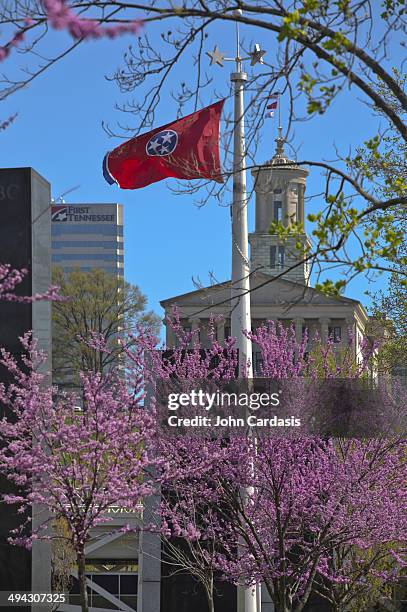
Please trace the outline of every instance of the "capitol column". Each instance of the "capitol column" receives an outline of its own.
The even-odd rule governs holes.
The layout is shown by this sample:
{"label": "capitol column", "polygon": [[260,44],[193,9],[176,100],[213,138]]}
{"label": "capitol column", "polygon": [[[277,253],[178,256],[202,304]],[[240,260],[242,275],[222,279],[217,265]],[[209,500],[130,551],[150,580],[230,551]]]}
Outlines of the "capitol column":
{"label": "capitol column", "polygon": [[225,321],[226,320],[222,319],[216,322],[216,338],[219,344],[223,345],[224,341],[225,329]]}
{"label": "capitol column", "polygon": [[354,317],[347,317],[345,321],[346,328],[345,329],[346,347],[351,349],[354,356],[356,356],[356,330],[355,321]]}
{"label": "capitol column", "polygon": [[165,317],[162,321],[166,329],[166,347],[167,349],[174,348],[176,344],[176,339],[173,328],[172,327],[170,321],[166,318]]}
{"label": "capitol column", "polygon": [[305,324],[305,319],[303,318],[297,318],[294,320],[295,324],[295,328],[296,340],[298,344],[302,343],[303,335],[303,328]]}
{"label": "capitol column", "polygon": [[189,318],[189,320],[191,324],[191,331],[193,335],[192,338],[192,342],[193,344],[200,341],[200,335],[201,337],[200,330],[200,318],[194,317]]}
{"label": "capitol column", "polygon": [[331,322],[330,318],[324,317],[320,317],[319,320],[321,338],[322,342],[326,343],[328,339],[329,333],[329,326]]}
{"label": "capitol column", "polygon": [[305,188],[305,184],[299,183],[298,186],[298,190],[297,215],[297,222],[303,224],[304,222],[304,200]]}

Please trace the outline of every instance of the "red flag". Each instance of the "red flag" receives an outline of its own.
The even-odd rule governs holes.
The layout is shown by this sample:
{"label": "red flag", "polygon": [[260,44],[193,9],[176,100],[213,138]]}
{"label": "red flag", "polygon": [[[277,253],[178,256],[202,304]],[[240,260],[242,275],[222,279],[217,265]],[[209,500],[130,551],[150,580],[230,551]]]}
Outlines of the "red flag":
{"label": "red flag", "polygon": [[266,113],[266,117],[271,117],[271,119],[274,115],[274,112],[276,109],[278,105],[279,99],[279,92],[276,93],[269,96],[269,100],[274,100],[269,104],[267,105],[267,109],[269,109],[269,113]]}
{"label": "red flag", "polygon": [[105,179],[111,184],[116,183],[123,189],[137,189],[169,177],[184,179],[206,178],[219,182],[223,182],[220,165],[219,152],[219,126],[224,100],[218,102],[178,120],[131,139],[108,153],[103,160],[103,171]]}

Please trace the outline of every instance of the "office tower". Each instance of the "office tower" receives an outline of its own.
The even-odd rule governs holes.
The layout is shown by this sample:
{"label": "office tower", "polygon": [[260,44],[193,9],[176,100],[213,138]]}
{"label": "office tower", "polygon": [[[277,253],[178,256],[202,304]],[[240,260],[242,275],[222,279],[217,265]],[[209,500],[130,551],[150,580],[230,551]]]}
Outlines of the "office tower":
{"label": "office tower", "polygon": [[94,268],[99,268],[122,277],[124,273],[123,232],[123,210],[120,204],[82,204],[60,204],[52,206],[52,264],[63,268],[66,273],[78,267],[83,271],[88,271]]}

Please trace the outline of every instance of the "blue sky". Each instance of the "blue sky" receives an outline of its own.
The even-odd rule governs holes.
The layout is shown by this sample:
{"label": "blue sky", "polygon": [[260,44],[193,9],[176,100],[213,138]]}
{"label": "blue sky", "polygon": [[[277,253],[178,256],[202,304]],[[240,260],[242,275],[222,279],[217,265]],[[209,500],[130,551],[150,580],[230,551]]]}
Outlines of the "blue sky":
{"label": "blue sky", "polygon": [[[164,181],[137,191],[123,191],[104,182],[101,170],[101,162],[106,151],[115,147],[121,140],[109,138],[102,128],[102,120],[114,127],[117,121],[135,122],[130,116],[124,117],[114,106],[129,100],[132,95],[120,93],[116,85],[104,78],[121,66],[122,54],[133,38],[127,36],[120,39],[85,43],[25,89],[0,104],[0,120],[15,112],[19,113],[15,123],[0,135],[0,167],[31,166],[51,182],[53,198],[74,187],[80,186],[65,198],[66,202],[119,202],[125,205],[125,273],[127,280],[138,285],[148,297],[150,307],[160,313],[159,300],[194,289],[192,277],[199,278],[206,285],[210,271],[221,281],[230,275],[230,240],[229,209],[212,201],[201,209],[195,205],[193,196],[172,194]],[[376,123],[367,107],[357,99],[361,95],[346,91],[335,101],[327,114],[296,126],[295,143],[303,159],[330,160],[334,157],[334,145],[344,152],[374,134]],[[218,25],[210,34],[205,46],[210,51],[217,42],[229,55],[234,49],[234,29],[230,24]],[[277,121],[268,119],[263,129],[263,139],[256,161],[260,163],[273,155]],[[175,102],[168,96],[164,96],[158,109],[156,126],[175,119]],[[371,287],[359,277],[347,290],[346,295],[367,302],[364,292],[367,288],[376,290],[384,284],[383,278]],[[230,66],[209,68],[209,61],[206,67],[214,77],[217,91],[227,92]],[[318,171],[313,170],[308,180],[307,194],[321,192],[323,180]],[[265,34],[258,41],[268,52],[269,62],[276,51],[276,43]],[[3,70],[21,63],[21,57],[14,52],[3,66]],[[177,68],[176,75],[192,74],[194,67],[185,63]],[[254,202],[249,205],[249,228],[253,229]],[[308,212],[314,212],[319,206],[318,199],[308,206]],[[50,44],[56,44],[62,34],[53,34]],[[203,103],[211,103],[212,99],[209,90]],[[252,37],[247,30],[242,32],[247,40]],[[283,121],[286,111],[283,98],[282,105]],[[142,95],[141,90],[133,93],[135,97]]]}

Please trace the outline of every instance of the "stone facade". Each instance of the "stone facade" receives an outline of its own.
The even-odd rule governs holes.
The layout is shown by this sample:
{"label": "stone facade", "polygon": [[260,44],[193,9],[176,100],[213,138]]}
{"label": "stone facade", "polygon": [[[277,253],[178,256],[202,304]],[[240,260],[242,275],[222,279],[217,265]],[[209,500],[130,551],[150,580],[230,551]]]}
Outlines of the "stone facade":
{"label": "stone facade", "polygon": [[[275,278],[262,272],[255,272],[251,278],[251,300],[252,330],[269,320],[287,325],[294,324],[299,341],[306,328],[310,339],[309,345],[311,349],[312,339],[317,335],[323,340],[332,335],[338,348],[347,345],[349,332],[353,336],[352,349],[356,357],[360,357],[360,347],[362,339],[366,334],[368,316],[364,308],[358,301],[344,297],[328,297],[311,287],[281,278]],[[203,347],[209,346],[208,325],[211,316],[222,317],[216,324],[217,339],[221,342],[230,334],[230,313],[227,302],[230,292],[230,282],[217,285],[165,300],[161,303],[167,315],[171,315],[173,307],[177,307],[183,327],[190,330],[196,328],[200,328],[200,336]],[[175,345],[176,339],[171,328],[167,326],[166,343],[169,348]],[[256,347],[253,347],[253,365],[259,357],[256,353]]]}

